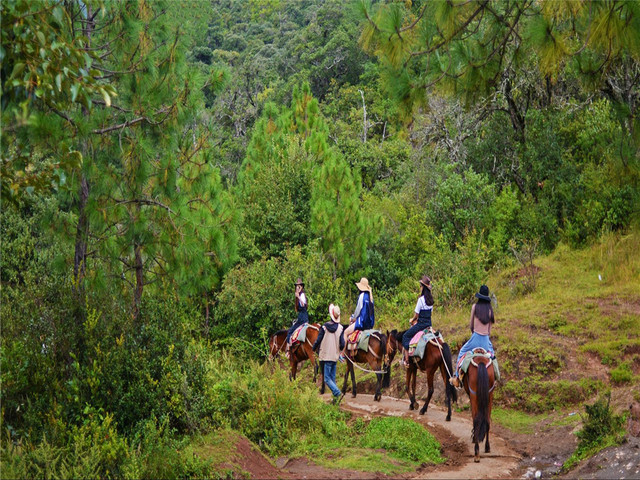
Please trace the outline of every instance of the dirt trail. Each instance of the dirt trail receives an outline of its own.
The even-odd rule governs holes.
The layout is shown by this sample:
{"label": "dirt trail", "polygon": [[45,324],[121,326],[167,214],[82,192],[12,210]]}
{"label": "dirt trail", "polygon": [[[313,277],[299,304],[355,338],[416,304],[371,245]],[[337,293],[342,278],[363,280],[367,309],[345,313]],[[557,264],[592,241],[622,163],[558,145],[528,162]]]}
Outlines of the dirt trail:
{"label": "dirt trail", "polygon": [[[481,447],[481,461],[475,464],[473,457],[473,445],[471,441],[472,424],[469,412],[459,413],[454,412],[450,422],[445,422],[446,410],[432,403],[424,416],[415,411],[411,411],[407,400],[384,396],[380,402],[374,402],[372,395],[359,393],[355,399],[347,395],[341,403],[341,408],[363,417],[386,416],[394,416],[410,418],[424,425],[438,440],[442,445],[447,462],[441,465],[423,467],[412,473],[395,476],[393,478],[430,479],[467,478],[512,478],[518,475],[520,456],[506,444],[504,440],[492,433],[490,437],[491,453],[484,455],[484,443]],[[299,478],[384,478],[384,475],[368,474],[363,472],[339,471],[329,470],[301,459],[286,463],[284,470]],[[325,395],[328,402],[330,395]]]}
{"label": "dirt trail", "polygon": [[[481,445],[481,460],[478,464],[473,461],[473,445],[470,440],[472,427],[470,412],[459,413],[453,412],[451,422],[445,422],[446,410],[436,405],[431,404],[426,414],[422,415],[415,411],[409,411],[409,401],[390,397],[383,397],[380,402],[373,402],[373,395],[359,394],[356,398],[344,397],[341,407],[362,415],[381,416],[379,415],[409,417],[426,426],[439,440],[443,444],[445,456],[449,457],[450,461],[443,465],[432,467],[426,467],[409,476],[413,478],[427,478],[431,479],[452,478],[489,478],[512,477],[517,467],[521,457],[514,451],[508,447],[505,441],[492,433],[490,437],[491,453],[484,455],[484,445]],[[447,446],[453,447],[453,451],[447,451]]]}

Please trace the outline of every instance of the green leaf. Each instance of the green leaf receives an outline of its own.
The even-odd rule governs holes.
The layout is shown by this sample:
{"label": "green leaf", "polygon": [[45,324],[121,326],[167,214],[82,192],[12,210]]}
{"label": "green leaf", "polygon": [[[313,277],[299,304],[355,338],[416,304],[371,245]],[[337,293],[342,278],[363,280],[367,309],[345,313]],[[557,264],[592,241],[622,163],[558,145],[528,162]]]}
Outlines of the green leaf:
{"label": "green leaf", "polygon": [[36,33],[36,35],[40,43],[44,46],[46,42],[46,40],[44,35],[39,29]]}
{"label": "green leaf", "polygon": [[100,87],[99,91],[100,91],[103,97],[107,107],[110,107],[111,105],[111,98],[109,94],[104,88]]}
{"label": "green leaf", "polygon": [[71,86],[72,99],[72,102],[75,102],[79,89],[79,84],[75,83]]}
{"label": "green leaf", "polygon": [[61,86],[62,77],[61,73],[58,73],[55,78],[55,82],[59,92],[61,92],[62,91]]}
{"label": "green leaf", "polygon": [[12,73],[9,79],[13,79],[20,75],[24,69],[25,65],[25,64],[20,62],[15,64]]}

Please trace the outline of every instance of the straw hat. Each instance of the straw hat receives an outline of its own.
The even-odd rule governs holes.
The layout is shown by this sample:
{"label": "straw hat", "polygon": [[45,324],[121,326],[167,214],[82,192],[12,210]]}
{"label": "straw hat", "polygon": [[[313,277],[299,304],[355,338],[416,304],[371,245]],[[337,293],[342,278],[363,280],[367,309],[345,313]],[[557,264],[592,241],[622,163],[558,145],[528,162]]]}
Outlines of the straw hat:
{"label": "straw hat", "polygon": [[338,305],[330,304],[329,309],[329,314],[333,322],[338,323],[340,322],[340,313],[341,315],[340,309]]}
{"label": "straw hat", "polygon": [[368,279],[364,277],[362,277],[360,281],[361,282],[356,282],[355,285],[362,291],[367,291],[371,294],[371,288],[369,285]]}
{"label": "straw hat", "polygon": [[298,277],[295,283],[296,287],[298,285],[302,285],[304,287],[305,285],[303,281],[302,282],[302,278]]}
{"label": "straw hat", "polygon": [[428,288],[431,289],[431,279],[426,275],[425,275],[420,279],[419,283]]}

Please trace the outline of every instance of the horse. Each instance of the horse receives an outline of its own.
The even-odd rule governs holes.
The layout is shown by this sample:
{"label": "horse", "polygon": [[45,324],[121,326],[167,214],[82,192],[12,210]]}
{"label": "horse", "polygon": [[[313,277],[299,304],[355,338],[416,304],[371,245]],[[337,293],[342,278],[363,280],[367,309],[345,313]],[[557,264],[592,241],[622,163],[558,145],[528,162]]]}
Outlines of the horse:
{"label": "horse", "polygon": [[[297,343],[290,347],[289,357],[290,371],[289,378],[293,380],[296,378],[298,364],[305,360],[310,360],[314,367],[314,372],[313,381],[316,381],[318,371],[318,367],[312,347],[319,333],[320,325],[316,323],[309,325],[306,331],[306,338],[304,343]],[[269,358],[272,360],[276,358],[280,352],[284,351],[288,330],[284,329],[277,332],[270,337],[269,342]]]}
{"label": "horse", "polygon": [[[485,453],[490,453],[489,433],[491,412],[495,382],[494,369],[491,358],[487,356],[477,356],[472,359],[467,372],[463,377],[462,384],[470,399],[471,409],[471,413],[473,421],[472,440],[474,443],[474,462],[480,462],[479,451],[479,445],[486,437],[485,446]],[[477,349],[473,352],[476,352],[483,349]]]}
{"label": "horse", "polygon": [[[447,409],[446,421],[451,421],[451,401],[457,402],[457,393],[455,388],[449,383],[449,379],[453,371],[450,347],[439,338],[437,341],[439,346],[435,345],[431,342],[427,343],[424,355],[421,360],[416,357],[411,357],[409,366],[406,370],[406,387],[410,402],[410,410],[418,409],[419,405],[415,398],[417,369],[427,373],[428,395],[425,404],[419,412],[422,416],[427,410],[434,391],[434,375],[439,367],[444,384]],[[401,342],[404,331],[400,332],[393,330],[387,333],[387,350],[390,364],[398,351],[402,354],[403,347]]]}
{"label": "horse", "polygon": [[372,332],[369,338],[369,345],[367,351],[357,349],[351,352],[347,351],[347,359],[346,363],[347,369],[345,375],[342,393],[345,394],[347,390],[347,383],[350,374],[352,382],[352,397],[356,398],[356,387],[354,367],[354,363],[366,363],[376,374],[377,378],[376,391],[374,397],[374,401],[381,401],[381,389],[389,387],[390,381],[390,369],[386,363],[387,349],[387,336],[379,332]]}

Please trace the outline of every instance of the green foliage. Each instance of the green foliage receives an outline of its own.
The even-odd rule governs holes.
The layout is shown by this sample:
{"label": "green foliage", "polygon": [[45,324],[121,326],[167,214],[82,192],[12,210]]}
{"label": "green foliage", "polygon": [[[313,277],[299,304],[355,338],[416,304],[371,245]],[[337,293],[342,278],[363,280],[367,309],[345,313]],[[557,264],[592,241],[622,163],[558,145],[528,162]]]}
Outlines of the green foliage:
{"label": "green foliage", "polygon": [[228,274],[220,292],[216,298],[212,338],[221,343],[233,342],[237,338],[250,342],[253,346],[246,349],[245,354],[258,356],[266,354],[265,346],[261,344],[257,337],[260,333],[269,334],[283,328],[288,328],[295,318],[293,285],[297,277],[303,277],[309,301],[309,309],[310,321],[322,323],[327,320],[327,309],[330,302],[345,306],[346,294],[344,283],[339,279],[333,280],[333,267],[315,245],[311,244],[305,253],[298,247],[287,250],[283,258],[262,259],[246,265],[239,265]]}
{"label": "green foliage", "polygon": [[563,469],[570,469],[581,460],[588,457],[609,446],[618,445],[623,441],[625,433],[623,416],[615,414],[610,406],[610,394],[600,397],[593,405],[585,405],[586,418],[583,418],[583,427],[577,434],[579,441],[577,449],[567,461],[563,465]]}

